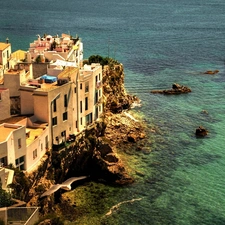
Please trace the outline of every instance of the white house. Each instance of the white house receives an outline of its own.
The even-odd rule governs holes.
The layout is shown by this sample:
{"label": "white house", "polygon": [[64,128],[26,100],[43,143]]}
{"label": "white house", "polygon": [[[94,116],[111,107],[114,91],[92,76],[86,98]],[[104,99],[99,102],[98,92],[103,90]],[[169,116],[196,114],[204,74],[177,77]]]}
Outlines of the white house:
{"label": "white house", "polygon": [[[11,64],[11,68],[4,72],[4,79],[2,84],[2,88],[8,86],[8,92],[4,89],[4,94],[8,95],[12,98],[18,95],[20,114],[27,118],[15,122],[8,122],[0,125],[0,132],[5,134],[0,139],[0,161],[5,165],[12,164],[21,169],[28,171],[35,167],[46,152],[50,148],[54,145],[58,145],[66,141],[70,135],[75,135],[85,129],[100,117],[103,111],[102,94],[102,67],[99,63],[88,65],[82,65],[83,57],[83,45],[80,39],[63,34],[62,37],[48,35],[31,43],[27,56],[28,63]],[[32,63],[38,56],[43,61],[47,59],[51,61],[47,68],[47,73],[36,79],[33,78],[32,67]],[[18,52],[11,58],[15,58]]]}
{"label": "white house", "polygon": [[27,61],[29,62],[33,62],[37,61],[44,62],[48,61],[48,62],[52,61],[61,60],[71,62],[75,62],[79,68],[83,60],[83,43],[82,43],[80,38],[79,37],[75,37],[75,38],[70,35],[66,34],[62,34],[60,38],[57,34],[56,36],[46,35],[42,38],[39,34],[37,40],[36,40],[32,43],[30,43],[30,47],[27,53]]}
{"label": "white house", "polygon": [[[48,136],[49,130],[47,124],[40,122],[33,118],[25,118],[20,120],[15,123],[4,123],[0,125],[0,131],[2,135],[0,137],[0,158],[1,166],[7,166],[10,164],[22,170],[26,170],[28,171],[32,169],[36,165],[37,165],[40,160],[49,148],[49,143]],[[12,118],[11,121],[12,122],[14,118]],[[32,122],[32,119],[36,122]],[[10,117],[8,121],[10,122]]]}

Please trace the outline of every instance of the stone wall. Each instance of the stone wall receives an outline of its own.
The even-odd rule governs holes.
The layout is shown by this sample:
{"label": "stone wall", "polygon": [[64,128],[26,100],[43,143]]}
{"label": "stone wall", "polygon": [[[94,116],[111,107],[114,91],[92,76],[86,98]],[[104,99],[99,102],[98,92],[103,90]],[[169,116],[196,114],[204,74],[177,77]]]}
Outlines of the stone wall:
{"label": "stone wall", "polygon": [[35,79],[43,75],[47,74],[47,67],[49,63],[33,63],[33,73],[34,79]]}

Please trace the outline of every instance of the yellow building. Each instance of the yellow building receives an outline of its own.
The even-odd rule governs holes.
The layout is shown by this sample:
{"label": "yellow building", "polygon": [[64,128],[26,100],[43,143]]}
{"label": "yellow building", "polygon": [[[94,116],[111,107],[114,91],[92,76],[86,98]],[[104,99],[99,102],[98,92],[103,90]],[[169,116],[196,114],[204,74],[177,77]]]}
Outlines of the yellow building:
{"label": "yellow building", "polygon": [[2,66],[3,74],[5,70],[9,68],[9,61],[11,53],[11,44],[7,41],[6,43],[0,42],[0,65]]}

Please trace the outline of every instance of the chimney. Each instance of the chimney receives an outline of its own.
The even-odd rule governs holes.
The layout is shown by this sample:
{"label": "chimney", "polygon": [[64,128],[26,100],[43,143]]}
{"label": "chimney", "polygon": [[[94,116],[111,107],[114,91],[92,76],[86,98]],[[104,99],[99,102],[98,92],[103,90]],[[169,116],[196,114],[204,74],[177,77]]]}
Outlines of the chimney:
{"label": "chimney", "polygon": [[9,42],[9,38],[7,36],[6,41],[7,45]]}

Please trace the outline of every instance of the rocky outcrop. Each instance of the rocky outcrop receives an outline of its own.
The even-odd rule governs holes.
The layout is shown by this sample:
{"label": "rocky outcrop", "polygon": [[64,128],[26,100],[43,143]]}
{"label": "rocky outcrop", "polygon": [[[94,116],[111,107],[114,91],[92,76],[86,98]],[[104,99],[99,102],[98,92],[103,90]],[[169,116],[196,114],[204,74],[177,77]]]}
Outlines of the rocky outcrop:
{"label": "rocky outcrop", "polygon": [[219,73],[219,70],[213,70],[215,71],[209,70],[207,71],[205,71],[204,74],[206,74],[213,75]]}
{"label": "rocky outcrop", "polygon": [[110,145],[106,143],[101,143],[98,147],[96,151],[94,153],[93,158],[95,166],[95,173],[92,175],[95,176],[98,174],[101,174],[101,179],[107,180],[107,182],[111,182],[122,185],[131,183],[135,180],[128,175],[122,162],[119,158],[118,156]]}
{"label": "rocky outcrop", "polygon": [[205,128],[201,126],[200,126],[196,129],[195,134],[197,137],[203,137],[207,135],[208,134],[208,130]]}
{"label": "rocky outcrop", "polygon": [[126,109],[130,109],[133,102],[138,101],[140,100],[135,96],[128,95],[125,90],[124,85],[124,74],[123,65],[121,64],[117,64],[119,65],[104,66],[103,75],[103,91],[105,98],[105,109],[114,113],[119,113]]}
{"label": "rocky outcrop", "polygon": [[120,146],[124,145],[127,146],[127,144],[131,144],[131,145],[145,138],[145,133],[144,128],[140,121],[138,121],[129,116],[130,115],[126,113],[114,114],[108,111],[107,116],[107,126],[105,132],[105,137],[115,146]]}
{"label": "rocky outcrop", "polygon": [[169,95],[174,94],[178,94],[187,93],[191,92],[191,89],[189,87],[185,86],[175,83],[172,85],[172,89],[164,90],[152,90],[151,93],[156,94],[156,93],[161,94]]}

